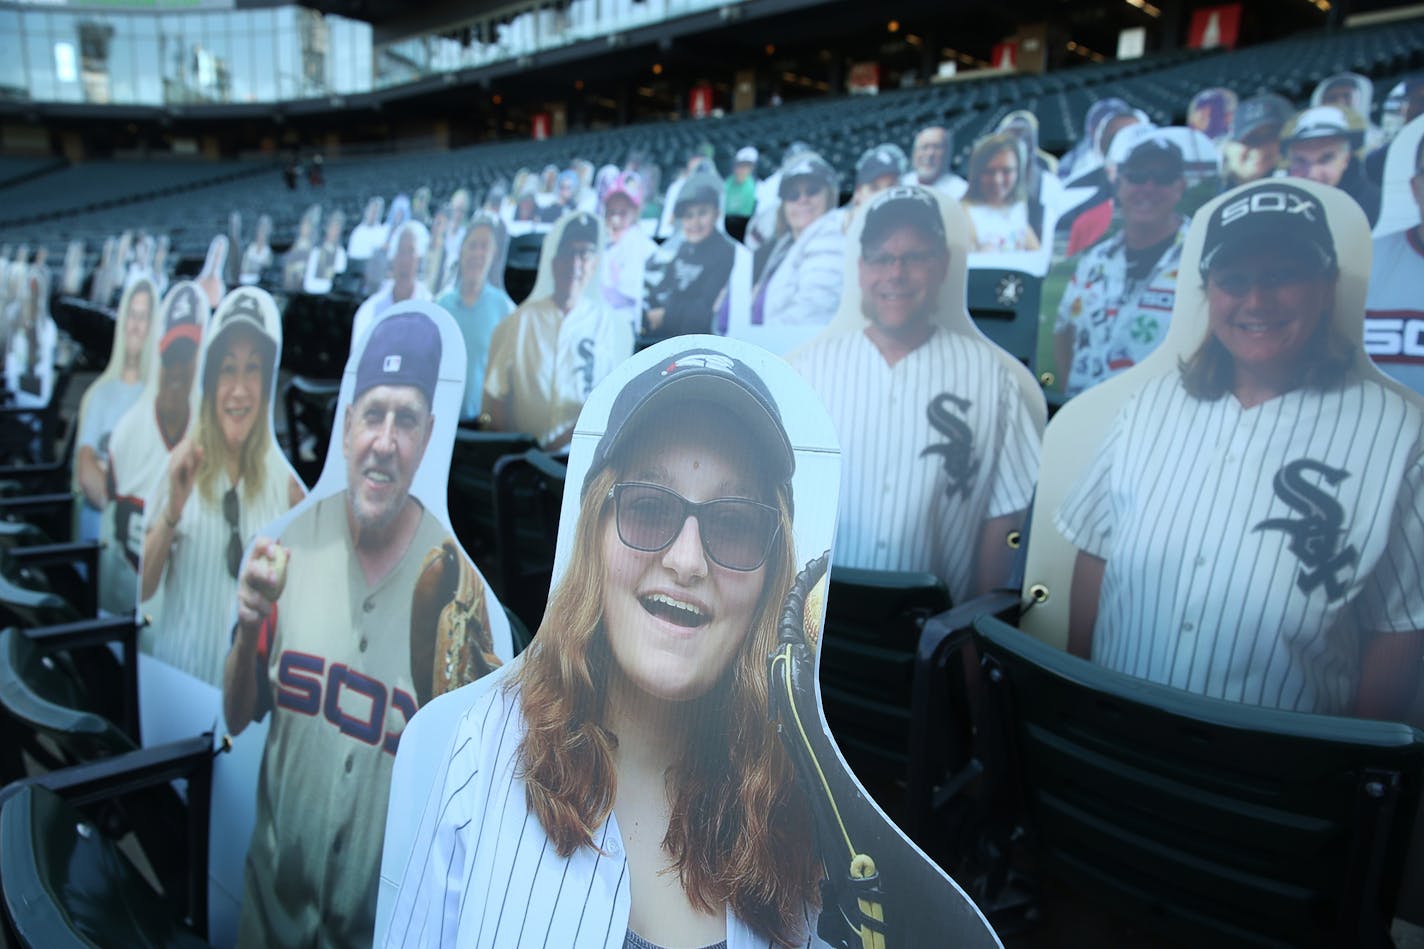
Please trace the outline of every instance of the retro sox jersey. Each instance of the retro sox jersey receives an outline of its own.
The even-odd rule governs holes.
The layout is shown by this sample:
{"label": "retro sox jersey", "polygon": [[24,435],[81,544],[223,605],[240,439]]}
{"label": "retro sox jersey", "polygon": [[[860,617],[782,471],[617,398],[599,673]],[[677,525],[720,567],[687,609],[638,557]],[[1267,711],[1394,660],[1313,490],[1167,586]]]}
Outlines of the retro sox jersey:
{"label": "retro sox jersey", "polygon": [[140,402],[121,418],[109,440],[109,503],[104,511],[100,529],[101,550],[99,591],[101,609],[114,614],[130,614],[138,603],[138,568],[143,547],[145,499],[151,497],[166,476],[169,457],[177,442],[168,443],[160,431],[153,402],[146,400]]}
{"label": "retro sox jersey", "polygon": [[1367,292],[1364,339],[1365,349],[1382,370],[1420,394],[1424,394],[1424,242],[1417,227],[1381,237],[1374,241],[1372,268]]}
{"label": "retro sox jersey", "polygon": [[1167,249],[1142,281],[1129,280],[1125,243],[1120,233],[1089,248],[1080,260],[1059,306],[1055,332],[1071,327],[1074,332],[1073,360],[1066,384],[1066,393],[1073,396],[1132,366],[1156,349],[1166,334],[1172,314],[1182,245],[1189,222],[1184,221],[1173,244]]}
{"label": "retro sox jersey", "polygon": [[533,435],[542,446],[554,443],[572,428],[591,389],[633,352],[634,336],[628,319],[602,304],[582,300],[566,315],[549,297],[524,304],[494,329],[485,379],[485,394],[508,402],[510,429]]}
{"label": "retro sox jersey", "polygon": [[1373,381],[1356,381],[1326,392],[1296,390],[1246,410],[1230,395],[1211,402],[1189,397],[1176,372],[1153,381],[1124,406],[1094,464],[1056,513],[1055,523],[1070,543],[1106,562],[1092,649],[1094,662],[1149,680],[1213,697],[1250,704],[1329,714],[1348,714],[1353,707],[1362,644],[1368,637],[1424,629],[1424,593],[1417,566],[1424,557],[1424,472],[1420,411],[1396,393]]}
{"label": "retro sox jersey", "polygon": [[[510,664],[464,690],[471,697],[438,770],[429,780],[430,792],[402,880],[384,945],[409,949],[417,947],[493,946],[502,949],[624,949],[631,901],[626,855],[614,815],[592,833],[601,853],[585,846],[564,859],[557,855],[537,817],[527,810],[524,785],[516,774],[517,750],[524,733],[518,690],[507,685],[519,663]],[[727,949],[775,949],[775,942],[727,911]],[[812,935],[816,925],[808,914],[802,945],[819,949],[827,945]]]}
{"label": "retro sox jersey", "polygon": [[[259,646],[259,718],[270,710],[271,719],[258,781],[256,819],[245,867],[239,946],[369,945],[374,928],[374,912],[391,769],[401,732],[417,707],[409,662],[412,597],[425,552],[443,543],[449,535],[434,517],[425,511],[409,549],[393,572],[370,588],[351,546],[344,491],[311,504],[283,532],[279,542],[290,551],[286,584]],[[485,589],[488,616],[501,609]]]}
{"label": "retro sox jersey", "polygon": [[836,545],[837,563],[871,569],[929,571],[944,579],[955,602],[966,600],[974,591],[974,555],[984,521],[1027,509],[1035,486],[1040,439],[1016,384],[985,342],[937,327],[929,340],[891,367],[863,331],[817,341],[792,362],[821,397],[840,435],[844,473]]}

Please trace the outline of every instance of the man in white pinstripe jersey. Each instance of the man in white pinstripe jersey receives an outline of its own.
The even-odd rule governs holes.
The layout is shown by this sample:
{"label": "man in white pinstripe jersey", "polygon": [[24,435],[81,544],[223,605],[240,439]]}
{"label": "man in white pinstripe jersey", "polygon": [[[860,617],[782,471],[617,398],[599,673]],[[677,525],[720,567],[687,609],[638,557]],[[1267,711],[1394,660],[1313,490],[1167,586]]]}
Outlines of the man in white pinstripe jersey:
{"label": "man in white pinstripe jersey", "polygon": [[1011,551],[1004,538],[1021,525],[1035,485],[1040,437],[1018,386],[987,340],[940,325],[943,305],[941,295],[952,266],[962,269],[965,261],[953,261],[938,200],[922,187],[901,185],[881,193],[867,206],[857,265],[864,329],[821,337],[791,360],[825,403],[841,437],[844,478],[837,541],[837,563],[872,569],[932,572],[943,579],[956,603],[1003,583],[1009,575]]}

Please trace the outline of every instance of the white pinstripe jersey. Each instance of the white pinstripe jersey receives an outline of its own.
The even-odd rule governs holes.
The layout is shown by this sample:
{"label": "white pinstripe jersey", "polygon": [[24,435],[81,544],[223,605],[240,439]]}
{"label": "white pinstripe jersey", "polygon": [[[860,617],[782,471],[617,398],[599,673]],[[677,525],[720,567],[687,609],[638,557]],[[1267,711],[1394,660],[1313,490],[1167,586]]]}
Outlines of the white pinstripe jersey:
{"label": "white pinstripe jersey", "polygon": [[817,341],[792,361],[821,398],[835,424],[841,444],[843,473],[836,547],[837,564],[883,570],[929,571],[944,579],[956,603],[973,594],[974,552],[984,521],[1027,509],[1036,482],[1040,438],[1017,385],[987,343],[937,327],[929,340],[891,367],[863,331]]}
{"label": "white pinstripe jersey", "polygon": [[145,500],[153,495],[166,473],[169,457],[176,442],[168,444],[159,431],[153,399],[141,399],[116,425],[109,444],[110,461],[111,499],[103,513],[100,535],[103,546],[100,563],[100,604],[102,609],[115,614],[130,613],[136,608],[138,594],[138,566],[142,552]]}
{"label": "white pinstripe jersey", "polygon": [[[507,678],[521,663],[512,663],[463,690],[472,697],[431,785],[431,793],[403,877],[384,945],[399,947],[440,946],[561,949],[622,949],[628,928],[630,892],[624,848],[613,815],[592,836],[602,853],[584,846],[566,858],[558,857],[537,818],[526,809],[524,783],[516,775],[516,752],[524,732],[518,689],[504,688]],[[776,943],[727,912],[727,949],[773,949]],[[804,946],[821,948],[826,944],[811,935],[815,923],[808,917]]]}
{"label": "white pinstripe jersey", "polygon": [[1293,710],[1345,715],[1353,708],[1362,642],[1369,636],[1424,629],[1424,480],[1420,412],[1398,394],[1369,379],[1324,392],[1297,390],[1246,410],[1230,395],[1211,402],[1188,396],[1176,371],[1151,382],[1121,410],[1094,464],[1055,515],[1058,528],[1077,548],[1107,561],[1091,651],[1095,662],[1139,677],[1217,698]]}
{"label": "white pinstripe jersey", "polygon": [[[221,689],[225,661],[231,641],[233,608],[237,595],[237,581],[228,568],[227,553],[231,531],[223,513],[223,496],[231,485],[224,470],[217,480],[211,501],[195,486],[181,512],[161,582],[161,606],[142,605],[145,613],[153,619],[143,639],[154,657]],[[269,446],[262,486],[256,497],[248,498],[243,490],[238,491],[238,535],[244,550],[257,533],[289,508],[289,475],[274,444]],[[149,499],[148,524],[166,511],[169,485],[165,476]]]}
{"label": "white pinstripe jersey", "polygon": [[1366,300],[1364,343],[1366,351],[1382,370],[1420,394],[1424,394],[1424,245],[1418,227],[1374,239],[1372,265]]}

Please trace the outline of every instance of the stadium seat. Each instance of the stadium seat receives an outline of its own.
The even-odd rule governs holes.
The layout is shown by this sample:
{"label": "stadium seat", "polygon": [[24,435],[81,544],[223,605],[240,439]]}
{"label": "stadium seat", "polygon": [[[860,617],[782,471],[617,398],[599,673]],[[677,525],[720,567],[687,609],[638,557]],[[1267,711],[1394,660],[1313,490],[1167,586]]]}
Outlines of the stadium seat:
{"label": "stadium seat", "polygon": [[286,421],[286,446],[288,458],[301,481],[307,485],[314,485],[325,462],[334,424],[340,386],[339,380],[319,380],[297,375],[290,379],[282,394]]}
{"label": "stadium seat", "polygon": [[[1020,840],[1032,862],[1075,886],[1074,892],[1190,944],[1257,946],[1386,946],[1412,820],[1424,778],[1424,734],[1406,725],[1278,711],[1198,696],[1107,670],[1038,641],[990,613],[981,612],[969,627],[940,617],[928,622],[920,645],[916,683],[928,682],[951,654],[972,644],[977,653],[974,757],[967,766],[969,777],[983,769],[980,801],[1013,802],[1003,840]],[[922,717],[915,729],[925,740],[909,792],[921,827],[940,810],[931,804],[936,785],[953,788],[965,772],[940,770],[946,759],[933,738],[947,723]],[[923,717],[931,706],[925,691],[916,689],[916,714]],[[1016,597],[999,605],[1009,618],[1017,612]]]}
{"label": "stadium seat", "polygon": [[[180,743],[14,785],[0,792],[0,877],[8,936],[25,949],[54,949],[97,945],[199,947],[208,945],[199,934],[207,928],[207,830],[212,764],[212,735],[205,734]],[[171,780],[186,779],[187,807],[176,801],[183,839],[191,844],[183,855],[183,875],[164,881],[172,888],[157,894],[115,843],[118,831],[104,807],[120,794],[157,787],[171,793]]]}
{"label": "stadium seat", "polygon": [[520,617],[528,628],[537,631],[542,621],[549,593],[567,467],[538,449],[531,449],[518,455],[507,455],[497,460],[493,469],[496,542],[495,554],[498,597],[507,607]]}
{"label": "stadium seat", "polygon": [[992,269],[972,269],[968,271],[967,306],[976,325],[990,340],[1033,369],[1038,341],[1041,279],[1019,271]]}
{"label": "stadium seat", "polygon": [[915,652],[925,620],[949,607],[949,596],[943,583],[931,574],[883,571],[832,566],[819,672],[823,709],[838,746],[859,779],[893,814],[899,785],[907,777],[911,687]]}
{"label": "stadium seat", "polygon": [[494,508],[495,500],[494,470],[498,461],[506,455],[518,455],[538,447],[533,437],[525,434],[478,431],[461,427],[457,431],[450,468],[448,485],[450,521],[461,546],[488,577],[499,576],[499,567],[493,563],[498,554]]}

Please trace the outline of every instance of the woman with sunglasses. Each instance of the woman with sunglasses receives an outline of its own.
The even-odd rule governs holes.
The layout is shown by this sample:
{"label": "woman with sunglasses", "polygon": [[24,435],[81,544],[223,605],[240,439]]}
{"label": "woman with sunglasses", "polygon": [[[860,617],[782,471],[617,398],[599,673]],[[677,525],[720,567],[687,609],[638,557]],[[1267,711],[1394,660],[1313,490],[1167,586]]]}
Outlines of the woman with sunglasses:
{"label": "woman with sunglasses", "polygon": [[280,318],[271,296],[258,288],[239,288],[226,297],[210,322],[199,377],[200,405],[196,425],[171,453],[167,477],[149,503],[141,570],[141,601],[150,601],[161,591],[161,600],[141,608],[152,617],[149,642],[155,658],[219,687],[230,639],[231,615],[244,548],[255,534],[306,494],[291,472],[270,432],[270,407],[280,344]]}
{"label": "woman with sunglasses", "polygon": [[836,172],[815,152],[799,152],[783,166],[779,189],[780,201],[774,237],[759,248],[753,261],[752,325],[777,324],[819,327],[828,322],[838,308],[844,275],[844,236],[839,225],[839,216],[831,213],[838,203]]}
{"label": "woman with sunglasses", "polygon": [[795,575],[791,481],[795,460],[776,405],[762,382],[746,365],[721,353],[695,349],[659,363],[630,380],[616,398],[582,487],[571,557],[534,642],[502,684],[477,697],[459,725],[447,778],[431,791],[439,814],[430,851],[412,858],[388,935],[388,944],[600,946],[615,947],[817,946],[809,913],[821,875],[806,802],[768,713],[767,662],[777,643],[777,617]]}
{"label": "woman with sunglasses", "polygon": [[962,201],[970,222],[970,252],[1017,252],[1039,250],[1040,241],[1029,221],[1028,197],[1022,172],[1024,149],[1020,139],[1008,132],[1000,132],[977,141],[970,158],[968,190]]}

